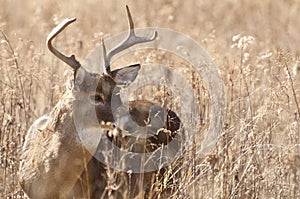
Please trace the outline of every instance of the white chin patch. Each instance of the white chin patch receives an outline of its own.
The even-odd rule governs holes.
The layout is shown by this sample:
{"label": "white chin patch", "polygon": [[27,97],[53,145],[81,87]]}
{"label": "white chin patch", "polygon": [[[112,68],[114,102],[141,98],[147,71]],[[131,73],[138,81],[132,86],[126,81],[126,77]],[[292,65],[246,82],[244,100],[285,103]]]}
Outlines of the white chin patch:
{"label": "white chin patch", "polygon": [[104,135],[104,130],[100,128],[93,127],[91,128],[86,128],[82,129],[78,132],[80,139],[80,140],[82,143],[91,154],[94,154],[96,151],[98,145],[101,139],[102,135]]}

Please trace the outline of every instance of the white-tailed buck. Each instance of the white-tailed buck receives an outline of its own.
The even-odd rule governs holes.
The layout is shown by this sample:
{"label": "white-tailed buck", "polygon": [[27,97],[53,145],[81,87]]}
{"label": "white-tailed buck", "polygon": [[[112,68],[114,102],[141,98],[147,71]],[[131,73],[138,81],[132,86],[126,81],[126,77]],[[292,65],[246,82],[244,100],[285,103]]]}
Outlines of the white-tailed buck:
{"label": "white-tailed buck", "polygon": [[[138,64],[128,66],[115,70],[111,71],[110,66],[110,61],[111,57],[123,50],[139,43],[153,41],[157,35],[156,31],[153,35],[142,37],[136,36],[132,19],[128,7],[126,7],[129,20],[130,30],[128,38],[122,43],[107,53],[103,42],[103,49],[105,62],[104,64],[105,70],[104,74],[96,74],[88,72],[76,59],[74,55],[68,57],[63,54],[52,46],[52,40],[71,23],[75,21],[75,18],[70,19],[66,19],[55,28],[52,31],[47,38],[47,45],[50,51],[57,57],[73,68],[74,72],[74,83],[71,89],[67,90],[53,109],[47,116],[44,116],[35,121],[28,131],[26,136],[21,158],[20,169],[20,183],[26,194],[32,199],[53,198],[67,198],[86,197],[94,198],[109,197],[106,187],[107,183],[107,177],[105,165],[98,161],[83,145],[79,136],[80,131],[87,131],[101,128],[110,130],[110,124],[117,124],[112,110],[111,101],[114,97],[114,102],[119,107],[126,107],[122,102],[118,94],[119,85],[125,85],[134,81],[137,76],[141,66]],[[113,142],[119,147],[130,148],[131,151],[138,152],[152,151],[161,146],[167,144],[174,136],[180,127],[181,121],[174,112],[168,110],[163,114],[155,114],[165,109],[148,101],[130,101],[128,114],[119,116],[123,122],[122,130],[127,128],[128,132],[126,136],[122,136],[107,134],[109,140]],[[133,121],[140,126],[147,126],[151,118],[153,120],[152,124],[160,123],[156,121],[164,121],[156,128],[152,126],[157,133],[147,138],[143,142],[130,135],[131,122]],[[80,128],[74,123],[74,106],[79,107],[77,111],[80,113],[81,121]],[[138,181],[132,177],[127,179],[132,181],[131,186]],[[150,189],[151,183],[147,182],[143,189]],[[133,191],[126,196],[131,197],[138,194]],[[92,120],[92,113],[96,113],[97,120]],[[147,178],[145,176],[144,181],[150,181],[151,177]],[[111,125],[113,129],[118,127]],[[144,143],[144,149],[140,148]],[[104,144],[100,142],[99,145]]]}

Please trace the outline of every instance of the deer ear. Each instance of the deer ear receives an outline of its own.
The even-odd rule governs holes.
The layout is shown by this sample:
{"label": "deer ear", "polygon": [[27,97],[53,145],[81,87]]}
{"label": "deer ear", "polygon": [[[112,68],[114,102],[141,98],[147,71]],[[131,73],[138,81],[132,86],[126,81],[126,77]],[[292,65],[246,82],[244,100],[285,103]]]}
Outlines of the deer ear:
{"label": "deer ear", "polygon": [[141,67],[140,64],[135,64],[126,67],[115,70],[111,72],[111,77],[116,81],[117,85],[125,85],[129,84],[135,80]]}
{"label": "deer ear", "polygon": [[74,82],[74,89],[76,90],[80,90],[82,89],[84,85],[89,84],[90,84],[90,83],[92,79],[90,73],[87,71],[82,67],[78,68],[75,72],[74,79],[75,77]]}

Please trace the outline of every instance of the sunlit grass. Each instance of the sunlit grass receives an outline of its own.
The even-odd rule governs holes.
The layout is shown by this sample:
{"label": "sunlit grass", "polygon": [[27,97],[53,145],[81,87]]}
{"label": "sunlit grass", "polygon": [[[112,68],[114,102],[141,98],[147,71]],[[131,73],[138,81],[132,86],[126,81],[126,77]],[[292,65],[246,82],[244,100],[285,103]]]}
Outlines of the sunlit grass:
{"label": "sunlit grass", "polygon": [[154,26],[174,29],[193,38],[209,52],[224,82],[227,100],[225,124],[216,147],[207,157],[203,158],[195,156],[195,152],[192,148],[171,172],[175,173],[179,169],[179,174],[166,176],[164,181],[155,185],[157,190],[173,185],[166,180],[171,179],[177,186],[172,190],[174,198],[259,198],[300,198],[300,157],[299,153],[300,135],[299,111],[300,91],[300,67],[299,60],[300,48],[299,1],[239,1],[229,0],[214,2],[216,1],[141,1],[137,2],[129,1],[78,1],[70,3],[58,1],[8,1],[2,0],[0,8],[0,120],[0,198],[25,198],[17,179],[19,156],[26,131],[35,119],[49,112],[65,90],[68,67],[51,55],[46,48],[45,39],[53,27],[66,17],[77,17],[79,21],[68,29],[56,40],[55,45],[68,54],[74,54],[82,61],[94,47],[99,44],[101,39],[128,29],[125,14],[125,3],[130,6],[136,27]]}

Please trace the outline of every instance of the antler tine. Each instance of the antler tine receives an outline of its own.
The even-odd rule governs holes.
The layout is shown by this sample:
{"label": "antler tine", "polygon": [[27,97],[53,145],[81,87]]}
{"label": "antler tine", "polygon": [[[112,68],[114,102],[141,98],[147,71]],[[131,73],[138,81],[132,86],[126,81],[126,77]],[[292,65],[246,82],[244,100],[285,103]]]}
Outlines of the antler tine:
{"label": "antler tine", "polygon": [[66,56],[56,49],[52,44],[52,40],[61,32],[70,24],[77,20],[75,19],[77,18],[67,18],[54,28],[48,36],[46,42],[47,45],[49,50],[57,57],[76,70],[77,69],[81,66],[79,62],[76,59],[74,55],[72,55],[69,57]]}
{"label": "antler tine", "polygon": [[157,36],[157,31],[156,31],[151,35],[140,37],[142,36],[136,36],[134,28],[134,24],[131,15],[128,5],[126,5],[127,14],[128,16],[129,26],[130,28],[128,37],[120,44],[109,52],[108,55],[106,55],[104,56],[105,60],[105,69],[108,74],[110,74],[110,61],[113,56],[118,53],[136,44],[147,42],[149,42],[155,40]]}
{"label": "antler tine", "polygon": [[104,72],[106,72],[108,74],[112,73],[111,72],[111,70],[109,66],[110,66],[110,65],[107,58],[107,53],[106,49],[103,38],[102,40],[103,54],[104,59],[105,63],[105,67]]}

